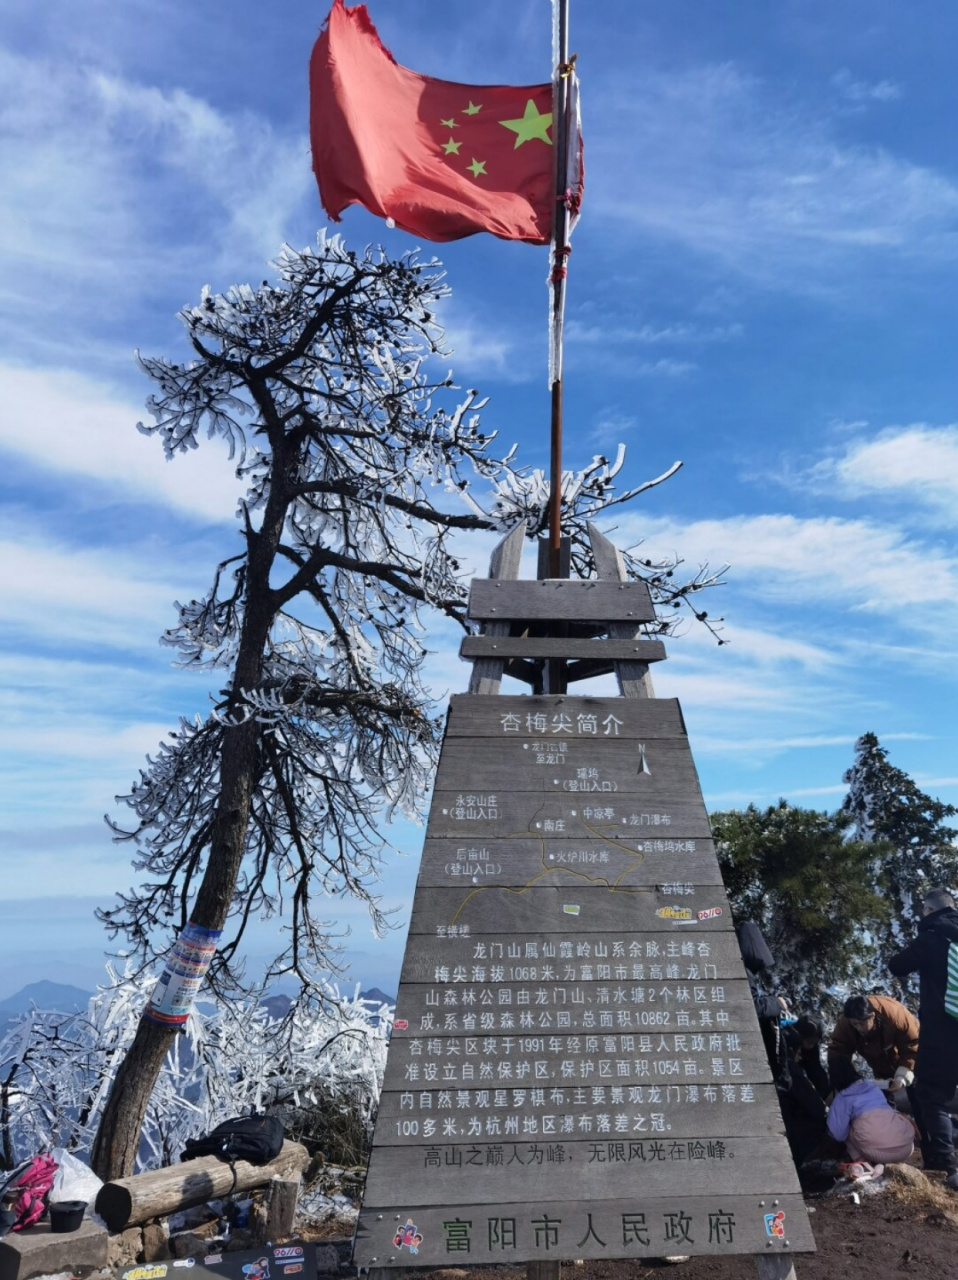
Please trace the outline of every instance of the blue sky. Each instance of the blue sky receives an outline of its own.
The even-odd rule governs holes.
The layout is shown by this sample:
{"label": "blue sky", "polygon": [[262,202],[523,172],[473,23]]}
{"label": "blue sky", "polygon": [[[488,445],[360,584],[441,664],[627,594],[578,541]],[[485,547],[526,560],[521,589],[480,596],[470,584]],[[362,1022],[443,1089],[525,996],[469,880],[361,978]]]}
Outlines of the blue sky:
{"label": "blue sky", "polygon": [[[958,627],[958,377],[958,158],[953,64],[958,10],[943,2],[797,0],[726,5],[572,0],[572,46],[579,54],[587,161],[586,197],[570,267],[566,383],[567,465],[627,443],[629,482],[685,461],[679,476],[617,515],[613,538],[732,569],[707,607],[727,618],[723,648],[695,632],[670,642],[656,691],[681,697],[709,807],[790,801],[824,809],[839,804],[855,737],[870,729],[926,790],[956,802],[954,636]],[[204,590],[213,565],[235,548],[235,483],[216,443],[171,464],[134,428],[149,389],[131,354],[183,352],[176,312],[202,289],[259,280],[282,241],[305,246],[325,223],[309,168],[306,67],[326,4],[198,6],[181,0],[52,0],[0,10],[0,741],[0,997],[41,976],[94,984],[103,943],[90,910],[133,879],[127,850],[113,846],[100,819],[169,727],[207,705],[203,679],[174,670],[157,636],[173,619],[172,602]],[[458,381],[492,397],[484,419],[537,466],[547,463],[545,251],[481,236],[439,247],[454,294],[444,312]],[[451,81],[531,83],[549,78],[549,0],[371,0],[372,17],[400,62]],[[355,977],[393,989],[401,934],[376,948],[358,915],[351,944]],[[406,250],[414,241],[354,208],[340,228],[350,242]],[[436,627],[432,676],[437,694],[464,688],[453,633]],[[386,872],[385,897],[402,909],[414,881],[419,832],[397,833],[409,856]],[[468,553],[482,570],[490,545],[479,539]]]}

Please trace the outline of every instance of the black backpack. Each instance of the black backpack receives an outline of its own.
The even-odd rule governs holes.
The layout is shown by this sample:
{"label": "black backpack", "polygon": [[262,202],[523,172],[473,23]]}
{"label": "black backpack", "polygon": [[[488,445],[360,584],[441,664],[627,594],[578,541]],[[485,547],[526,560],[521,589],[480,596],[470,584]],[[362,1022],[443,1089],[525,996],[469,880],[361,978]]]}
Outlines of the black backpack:
{"label": "black backpack", "polygon": [[233,1175],[233,1188],[236,1184],[236,1160],[243,1160],[255,1165],[266,1165],[278,1156],[282,1148],[285,1136],[281,1121],[275,1116],[254,1114],[249,1116],[232,1118],[221,1123],[208,1134],[195,1139],[188,1139],[181,1155],[181,1161],[212,1155],[230,1164]]}

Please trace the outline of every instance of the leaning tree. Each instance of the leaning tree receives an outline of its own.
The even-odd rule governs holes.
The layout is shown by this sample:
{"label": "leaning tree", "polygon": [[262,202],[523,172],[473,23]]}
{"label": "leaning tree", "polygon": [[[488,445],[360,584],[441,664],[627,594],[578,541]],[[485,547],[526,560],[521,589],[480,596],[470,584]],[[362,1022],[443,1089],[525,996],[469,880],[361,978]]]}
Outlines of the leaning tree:
{"label": "leaning tree", "polygon": [[[178,607],[178,624],[163,637],[186,666],[222,671],[224,686],[208,716],[179,724],[123,798],[135,821],[113,827],[116,839],[133,843],[141,882],[100,914],[113,936],[122,935],[144,966],[161,956],[188,922],[224,934],[207,979],[218,992],[242,989],[242,941],[250,919],[286,909],[286,945],[265,978],[289,974],[320,991],[319,974],[336,970],[337,934],[318,903],[346,894],[365,903],[377,930],[386,924],[374,891],[380,860],[389,847],[380,825],[391,812],[414,813],[427,789],[442,728],[421,678],[425,609],[434,609],[465,626],[465,597],[456,544],[464,530],[512,528],[521,521],[533,537],[545,526],[547,489],[541,473],[521,471],[480,428],[474,391],[453,409],[433,406],[448,381],[430,382],[431,357],[444,354],[434,312],[446,290],[435,262],[347,251],[339,239],[321,237],[315,250],[281,252],[275,281],[211,295],[181,313],[192,350],[191,360],[141,359],[157,390],[147,404],[155,422],[139,429],[160,437],[168,459],[196,447],[203,434],[225,438],[247,491],[239,509],[241,549],[219,565],[207,596]],[[104,1179],[132,1173],[143,1114],[174,1032],[145,1016],[115,1076],[93,1150],[93,1166]],[[612,496],[622,454],[612,463],[600,458],[564,481],[564,517],[578,571],[589,572],[584,521],[665,477]],[[663,605],[689,604],[716,576],[704,568],[680,581],[675,563],[629,559]],[[672,630],[676,614],[669,608],[658,630]]]}

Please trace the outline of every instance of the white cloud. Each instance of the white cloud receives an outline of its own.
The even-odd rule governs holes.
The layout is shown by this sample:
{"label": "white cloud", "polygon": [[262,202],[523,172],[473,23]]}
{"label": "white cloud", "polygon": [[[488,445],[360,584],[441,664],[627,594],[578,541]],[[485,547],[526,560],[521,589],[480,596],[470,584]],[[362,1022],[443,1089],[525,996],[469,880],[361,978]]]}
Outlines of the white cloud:
{"label": "white cloud", "polygon": [[[594,89],[593,113],[618,122],[615,130],[589,140],[593,156],[590,213],[601,224],[610,217],[640,233],[674,241],[716,257],[750,277],[803,291],[835,288],[834,269],[844,261],[858,267],[861,255],[893,250],[901,263],[913,255],[955,259],[953,228],[958,208],[958,187],[941,173],[879,148],[848,144],[842,140],[840,117],[831,118],[820,105],[789,101],[781,88],[743,74],[733,65],[724,63],[668,74],[648,70],[640,78],[611,76]],[[621,138],[629,137],[629,164],[621,164]]]}
{"label": "white cloud", "polygon": [[147,439],[134,428],[138,420],[152,421],[142,408],[126,401],[113,390],[81,374],[63,369],[32,369],[0,364],[0,448],[16,453],[42,468],[89,478],[113,488],[119,500],[148,498],[206,520],[230,520],[243,487],[234,474],[222,442],[203,440],[197,450],[167,462],[159,439]]}
{"label": "white cloud", "polygon": [[[462,374],[494,376],[508,380],[522,381],[530,376],[529,371],[514,361],[513,343],[506,337],[465,320],[453,319],[447,323],[446,340],[454,373],[457,378]],[[517,376],[509,378],[514,370]]]}
{"label": "white cloud", "polygon": [[613,448],[632,433],[638,424],[638,418],[634,415],[612,409],[600,411],[588,435],[589,441],[603,448]]}
{"label": "white cloud", "polygon": [[833,478],[838,481],[843,495],[857,497],[877,494],[908,499],[911,503],[926,504],[939,517],[952,524],[958,519],[958,425],[935,427],[921,422],[907,426],[888,428],[872,439],[858,438],[851,442],[842,456],[822,462],[811,471],[811,478],[815,483]]}
{"label": "white cloud", "polygon": [[[837,747],[845,748],[851,753],[855,739],[847,734],[826,734],[820,733],[802,736],[762,737],[729,737],[718,739],[702,735],[696,738],[696,749],[703,752],[742,753],[779,753],[789,750],[816,750]],[[916,733],[884,733],[881,738],[882,743],[894,741],[916,741],[929,740],[931,735]]]}
{"label": "white cloud", "polygon": [[572,345],[576,344],[609,346],[613,344],[636,345],[656,345],[673,343],[679,345],[700,345],[726,342],[741,336],[745,329],[740,323],[734,323],[704,327],[696,324],[680,322],[656,326],[647,323],[636,327],[589,325],[573,320],[566,325],[565,332],[567,341]]}
{"label": "white cloud", "polygon": [[[679,523],[668,520],[619,519],[620,541],[627,540],[629,532],[644,539],[643,554],[656,558],[678,547],[688,563],[730,562],[736,590],[768,602],[814,603],[894,617],[905,627],[949,629],[958,596],[958,560],[943,549],[923,542],[890,525],[866,520],[825,517],[802,518],[788,514],[766,514]],[[925,608],[932,601],[935,610]]]}
{"label": "white cloud", "polygon": [[42,636],[46,642],[60,641],[75,644],[110,644],[139,649],[147,636],[154,641],[161,618],[169,626],[175,619],[171,603],[180,593],[162,576],[154,574],[149,562],[129,561],[119,553],[110,554],[59,547],[40,541],[13,540],[0,538],[0,591],[4,599],[3,629],[9,633]]}
{"label": "white cloud", "polygon": [[[284,135],[250,112],[231,117],[177,88],[166,90],[139,85],[80,63],[37,59],[0,50],[0,81],[5,91],[0,114],[0,254],[5,264],[0,294],[11,339],[40,348],[51,341],[40,320],[47,316],[85,336],[117,321],[134,302],[181,279],[185,297],[194,295],[198,276],[239,269],[256,271],[286,237],[291,214],[302,203],[312,184],[306,133]],[[36,339],[22,322],[27,315],[35,319]]]}
{"label": "white cloud", "polygon": [[[712,814],[720,809],[744,807],[749,804],[755,804],[759,809],[775,803],[783,796],[783,789],[764,790],[756,787],[748,790],[727,790],[707,793],[705,797],[706,806]],[[828,800],[843,796],[848,791],[844,784],[826,784],[816,787],[788,788],[784,796],[792,805],[805,799],[818,798]],[[821,805],[830,811],[839,806],[833,803]]]}
{"label": "white cloud", "polygon": [[[809,673],[826,671],[840,662],[834,650],[794,635],[775,633],[757,626],[747,627],[739,625],[733,620],[721,624],[721,638],[728,642],[737,658],[749,660],[762,665],[799,667]],[[701,644],[714,645],[714,641],[698,628],[691,632]]]}
{"label": "white cloud", "polygon": [[545,377],[541,350],[536,351],[536,346],[542,348],[541,333],[532,334],[518,329],[502,317],[483,318],[482,298],[476,298],[470,307],[461,296],[442,301],[439,318],[445,330],[447,347],[450,351],[449,363],[457,383],[461,384],[465,376],[471,379],[493,378],[508,383],[522,383]]}

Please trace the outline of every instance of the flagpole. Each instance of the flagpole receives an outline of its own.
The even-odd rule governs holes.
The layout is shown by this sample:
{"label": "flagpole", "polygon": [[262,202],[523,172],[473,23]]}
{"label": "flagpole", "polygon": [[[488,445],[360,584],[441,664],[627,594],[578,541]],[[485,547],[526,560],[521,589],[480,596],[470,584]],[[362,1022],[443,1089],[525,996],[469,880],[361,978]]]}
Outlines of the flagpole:
{"label": "flagpole", "polygon": [[553,218],[551,286],[552,290],[551,350],[552,354],[550,475],[549,549],[550,577],[560,577],[563,397],[562,392],[562,357],[563,345],[562,326],[565,301],[569,230],[568,183],[568,153],[569,137],[568,116],[569,0],[555,0],[556,42],[558,61],[554,74],[553,110],[556,151],[556,188]]}

